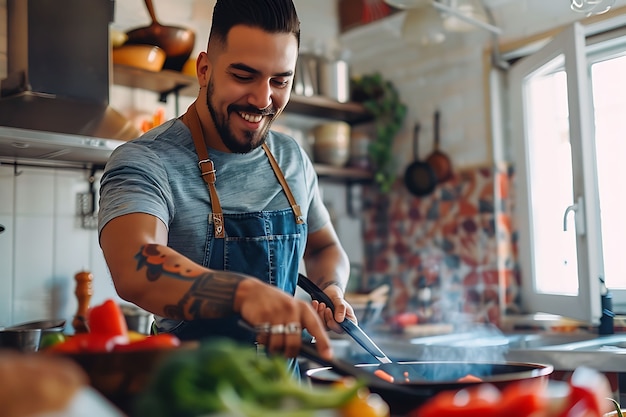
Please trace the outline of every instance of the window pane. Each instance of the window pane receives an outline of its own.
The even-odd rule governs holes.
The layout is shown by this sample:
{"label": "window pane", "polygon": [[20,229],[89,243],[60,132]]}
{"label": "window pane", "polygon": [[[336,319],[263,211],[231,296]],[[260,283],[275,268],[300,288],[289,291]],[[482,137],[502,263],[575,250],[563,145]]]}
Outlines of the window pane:
{"label": "window pane", "polygon": [[[577,262],[575,224],[573,211],[564,221],[564,215],[567,208],[573,204],[573,181],[571,151],[569,137],[566,74],[561,71],[554,73],[534,75],[526,84],[526,110],[528,117],[528,127],[531,206],[531,222],[532,226],[535,287],[538,293],[573,295],[578,295],[578,266]],[[566,220],[567,230],[563,231]]]}
{"label": "window pane", "polygon": [[592,66],[592,78],[595,120],[595,133],[602,230],[602,239],[605,279],[609,288],[626,289],[626,266],[623,240],[626,233],[626,189],[623,182],[626,177],[626,126],[624,120],[626,116],[626,56],[597,63]]}

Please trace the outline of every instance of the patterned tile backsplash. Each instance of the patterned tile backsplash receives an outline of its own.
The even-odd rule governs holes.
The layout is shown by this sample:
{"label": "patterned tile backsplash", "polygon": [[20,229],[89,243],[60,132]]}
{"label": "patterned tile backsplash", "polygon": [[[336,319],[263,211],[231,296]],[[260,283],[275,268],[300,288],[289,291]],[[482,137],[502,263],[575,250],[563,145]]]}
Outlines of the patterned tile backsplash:
{"label": "patterned tile backsplash", "polygon": [[511,172],[507,166],[470,169],[456,172],[452,179],[437,186],[433,193],[424,197],[414,197],[399,180],[390,194],[382,194],[373,187],[365,187],[364,200],[365,288],[373,288],[384,283],[391,284],[392,292],[386,312],[387,317],[400,313],[416,313],[421,322],[454,322],[458,320],[498,324],[504,311],[518,311],[519,282],[516,267],[514,233],[512,229]]}

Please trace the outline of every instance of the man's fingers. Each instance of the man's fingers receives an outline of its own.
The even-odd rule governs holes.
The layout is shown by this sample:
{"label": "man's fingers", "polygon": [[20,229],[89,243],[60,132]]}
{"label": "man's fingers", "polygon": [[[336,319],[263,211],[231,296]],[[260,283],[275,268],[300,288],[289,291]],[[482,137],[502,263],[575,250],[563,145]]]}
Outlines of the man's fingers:
{"label": "man's fingers", "polygon": [[329,337],[323,324],[320,319],[312,309],[308,313],[304,313],[302,321],[303,325],[316,340],[316,347],[320,356],[326,359],[332,359],[332,350]]}

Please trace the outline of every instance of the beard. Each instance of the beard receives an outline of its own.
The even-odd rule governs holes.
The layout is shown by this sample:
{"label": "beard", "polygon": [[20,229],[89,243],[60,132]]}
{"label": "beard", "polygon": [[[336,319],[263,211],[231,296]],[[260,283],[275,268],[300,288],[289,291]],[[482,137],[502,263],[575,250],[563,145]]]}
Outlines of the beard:
{"label": "beard", "polygon": [[[243,154],[248,153],[264,144],[266,140],[271,125],[278,115],[274,108],[270,106],[268,108],[261,110],[252,106],[241,106],[232,104],[228,106],[226,114],[220,114],[211,101],[214,93],[214,86],[213,81],[209,81],[207,88],[206,99],[206,104],[217,131],[220,136],[223,143],[231,152]],[[245,131],[242,138],[238,138],[229,126],[229,119],[231,114],[239,112],[261,115],[264,117],[270,116],[266,123],[260,131]]]}

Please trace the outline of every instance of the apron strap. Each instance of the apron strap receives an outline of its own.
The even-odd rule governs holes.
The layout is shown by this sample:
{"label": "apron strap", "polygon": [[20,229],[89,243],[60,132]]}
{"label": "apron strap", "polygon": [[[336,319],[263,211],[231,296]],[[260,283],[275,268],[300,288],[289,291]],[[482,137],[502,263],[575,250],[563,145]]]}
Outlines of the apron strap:
{"label": "apron strap", "polygon": [[182,117],[183,121],[188,125],[191,131],[194,144],[199,159],[198,164],[203,179],[207,185],[210,194],[214,231],[215,238],[225,238],[223,218],[223,213],[215,185],[216,179],[216,173],[213,161],[209,157],[204,138],[194,101],[191,105],[188,110]]}
{"label": "apron strap", "polygon": [[[207,185],[210,195],[214,229],[214,234],[216,238],[224,238],[225,236],[223,213],[215,185],[216,179],[216,172],[213,161],[209,157],[200,122],[194,102],[190,106],[188,110],[181,118],[185,123],[190,128],[195,148],[199,159],[198,164],[203,179]],[[297,224],[305,224],[300,207],[296,202],[288,184],[278,164],[266,143],[263,143],[262,147],[267,156],[273,171],[282,188],[285,193],[294,214],[295,220]]]}
{"label": "apron strap", "polygon": [[266,154],[274,172],[286,195],[294,214],[296,223],[299,224],[304,224],[304,220],[302,215],[300,206],[297,204],[288,184],[278,164],[266,143],[263,143],[262,147]]}

